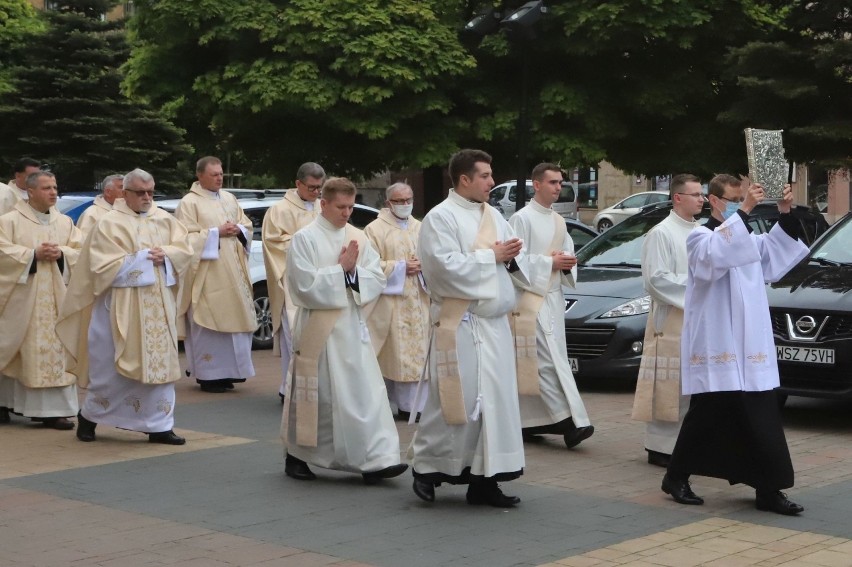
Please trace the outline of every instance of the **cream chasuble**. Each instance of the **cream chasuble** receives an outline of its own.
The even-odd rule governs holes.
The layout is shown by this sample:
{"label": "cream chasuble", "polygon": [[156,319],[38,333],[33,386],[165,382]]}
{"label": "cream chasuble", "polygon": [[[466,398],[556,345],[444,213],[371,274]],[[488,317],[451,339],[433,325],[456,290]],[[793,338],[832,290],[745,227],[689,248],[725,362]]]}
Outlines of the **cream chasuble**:
{"label": "cream chasuble", "polygon": [[808,254],[808,248],[804,243],[789,236],[778,223],[766,234],[749,234],[743,221],[737,212],[713,231],[700,226],[687,239],[688,273],[681,352],[683,394],[731,391],[767,391],[780,386],[765,283],[777,281]]}
{"label": "cream chasuble", "polygon": [[[363,473],[391,466],[400,463],[400,451],[398,435],[387,400],[384,384],[360,307],[378,297],[386,283],[378,255],[360,231],[350,226],[338,229],[320,215],[315,221],[294,235],[287,259],[286,277],[292,301],[298,308],[293,330],[294,344],[294,374],[288,383],[288,391],[283,413],[281,433],[287,453],[307,462],[325,468]],[[351,237],[349,233],[360,241],[356,270],[358,291],[347,287],[343,270],[338,261],[341,250]],[[315,316],[325,312],[331,313],[326,341],[320,345],[302,343]],[[301,367],[300,351],[309,346],[315,349],[317,369]],[[308,430],[303,438],[299,431],[304,418],[314,420],[316,427],[312,440]],[[310,410],[305,416],[300,413],[304,406]]]}
{"label": "cream chasuble", "polygon": [[8,185],[0,183],[0,216],[12,211],[17,203],[23,200],[17,187],[11,187]]}
{"label": "cream chasuble", "polygon": [[381,210],[377,219],[369,224],[364,231],[379,254],[383,271],[389,282],[394,279],[393,294],[389,294],[391,283],[375,303],[368,317],[368,326],[383,376],[392,381],[412,383],[419,381],[425,360],[430,326],[429,319],[429,299],[418,275],[405,276],[405,261],[417,257],[417,244],[421,223],[412,217],[407,218],[407,225],[404,229],[387,208]]}
{"label": "cream chasuble", "polygon": [[91,206],[84,210],[78,219],[76,225],[86,236],[96,222],[114,207],[104,199],[103,195],[98,195],[93,202]]}
{"label": "cream chasuble", "polygon": [[[575,287],[577,272],[576,265],[568,274],[554,272],[551,252],[558,251],[574,255],[573,242],[565,227],[565,223],[560,215],[533,200],[512,216],[509,222],[518,237],[522,239],[529,264],[529,285],[517,286],[522,290],[543,297],[535,322],[535,339],[538,362],[537,369],[539,393],[535,395],[520,395],[520,409],[523,428],[548,425],[562,421],[570,417],[576,427],[585,427],[591,424],[576,385],[567,355],[564,320],[564,298],[561,286]],[[555,239],[559,244],[553,246]]]}
{"label": "cream chasuble", "polygon": [[[85,385],[89,378],[87,353],[100,345],[87,346],[86,338],[89,327],[91,306],[99,298],[109,294],[108,315],[115,352],[113,357],[115,369],[121,376],[146,384],[172,383],[180,378],[177,344],[176,280],[188,269],[192,256],[184,226],[171,215],[154,205],[145,215],[131,211],[123,199],[115,201],[115,208],[103,216],[87,239],[87,245],[80,257],[80,268],[71,279],[57,330],[74,363],[71,371],[77,374],[80,385]],[[168,267],[155,268],[147,256],[147,250],[157,247],[162,248],[168,260]],[[149,270],[151,280],[143,281]]]}
{"label": "cream chasuble", "polygon": [[[216,193],[204,190],[196,182],[182,199],[174,214],[187,229],[194,255],[191,267],[181,285],[181,301],[179,315],[191,309],[193,322],[207,329],[225,333],[254,332],[258,325],[253,303],[253,297],[247,264],[247,257],[252,235],[252,223],[244,213],[235,197],[226,191]],[[237,237],[218,238],[218,228],[228,220],[242,226],[249,245],[244,247]],[[218,256],[214,259],[202,258],[208,238],[218,241]]]}
{"label": "cream chasuble", "polygon": [[456,333],[457,368],[463,395],[463,409],[468,418],[466,422],[449,426],[442,409],[435,340],[437,328],[433,325],[431,346],[421,387],[428,386],[429,395],[410,449],[413,467],[418,474],[438,473],[462,481],[467,468],[471,474],[489,477],[505,473],[514,478],[521,474],[524,464],[513,343],[508,316],[515,303],[514,277],[528,285],[526,276],[527,262],[523,252],[514,260],[520,269],[511,275],[504,265],[496,263],[493,249],[475,247],[484,215],[492,215],[488,223],[496,233],[495,240],[504,241],[515,236],[510,226],[494,208],[485,204],[471,202],[451,191],[448,198],[426,214],[421,228],[418,247],[425,279],[430,291],[432,321],[438,321],[445,297],[470,302]]}
{"label": "cream chasuble", "polygon": [[27,274],[34,259],[34,249],[44,242],[58,243],[63,254],[64,274],[68,274],[74,267],[80,251],[82,235],[69,218],[51,207],[49,214],[38,213],[24,201],[20,201],[12,212],[0,217],[0,316],[4,331],[0,337],[0,368],[5,375],[15,379],[27,388],[55,388],[74,384],[76,378],[66,371],[65,353],[54,329],[60,307],[66,292],[64,276],[56,262],[37,261],[37,271],[33,274]]}

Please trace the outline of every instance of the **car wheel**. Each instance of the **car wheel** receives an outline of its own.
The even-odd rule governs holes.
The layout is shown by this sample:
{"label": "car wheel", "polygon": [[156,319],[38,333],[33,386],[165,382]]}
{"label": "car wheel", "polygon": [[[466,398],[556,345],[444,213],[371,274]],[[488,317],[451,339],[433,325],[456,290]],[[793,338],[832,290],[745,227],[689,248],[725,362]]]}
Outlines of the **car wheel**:
{"label": "car wheel", "polygon": [[259,282],[253,286],[254,304],[258,326],[253,335],[252,344],[254,349],[270,349],[273,345],[273,328],[270,305],[266,282]]}
{"label": "car wheel", "polygon": [[597,227],[599,233],[602,233],[611,228],[612,228],[613,224],[611,220],[604,218],[599,221]]}

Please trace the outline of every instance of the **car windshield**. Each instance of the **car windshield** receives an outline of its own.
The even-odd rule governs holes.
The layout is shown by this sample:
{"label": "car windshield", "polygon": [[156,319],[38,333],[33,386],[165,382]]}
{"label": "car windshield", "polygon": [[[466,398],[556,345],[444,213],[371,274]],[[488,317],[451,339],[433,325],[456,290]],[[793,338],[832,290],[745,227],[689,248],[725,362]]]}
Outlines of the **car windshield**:
{"label": "car windshield", "polygon": [[815,245],[811,252],[810,257],[814,260],[829,263],[845,264],[846,265],[852,264],[852,249],[849,244],[852,240],[852,216],[847,216],[824,239]]}
{"label": "car windshield", "polygon": [[87,199],[65,199],[61,198],[56,200],[57,201],[55,206],[60,213],[65,213],[71,209],[81,205],[85,203]]}
{"label": "car windshield", "polygon": [[661,214],[645,215],[631,217],[613,227],[588,245],[583,247],[577,254],[579,264],[587,266],[596,266],[609,265],[613,266],[626,265],[640,266],[642,245],[646,234],[654,226],[663,220],[668,214],[667,210]]}

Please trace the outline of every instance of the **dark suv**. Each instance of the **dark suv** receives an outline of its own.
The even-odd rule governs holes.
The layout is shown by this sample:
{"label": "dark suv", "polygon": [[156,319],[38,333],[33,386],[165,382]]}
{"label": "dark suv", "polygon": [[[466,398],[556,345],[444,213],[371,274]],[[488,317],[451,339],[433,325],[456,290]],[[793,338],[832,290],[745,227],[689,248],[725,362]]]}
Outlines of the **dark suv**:
{"label": "dark suv", "polygon": [[[650,229],[669,215],[671,208],[671,201],[648,206],[594,239],[578,252],[578,280],[576,288],[564,288],[566,304],[565,323],[568,355],[577,378],[581,380],[631,380],[636,379],[643,347],[644,332],[651,299],[644,289],[641,273],[641,251],[645,236]],[[793,213],[802,224],[805,242],[809,244],[829,227],[821,214],[811,212],[804,206],[794,207]],[[759,204],[753,211],[749,223],[755,233],[765,233],[777,222],[778,212],[776,203]],[[710,208],[706,203],[699,219],[703,223],[709,218]]]}
{"label": "dark suv", "polygon": [[782,393],[813,397],[852,398],[852,214],[847,214],[814,244],[808,256],[779,281],[767,287],[769,304],[779,366]]}

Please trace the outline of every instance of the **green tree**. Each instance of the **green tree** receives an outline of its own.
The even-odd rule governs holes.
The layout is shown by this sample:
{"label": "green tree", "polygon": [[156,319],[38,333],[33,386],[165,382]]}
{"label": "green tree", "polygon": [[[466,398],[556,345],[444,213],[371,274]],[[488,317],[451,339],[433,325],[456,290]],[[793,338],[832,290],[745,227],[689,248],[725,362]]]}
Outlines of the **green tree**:
{"label": "green tree", "polygon": [[0,0],[0,94],[11,90],[11,69],[16,63],[16,55],[18,48],[25,44],[29,38],[43,31],[44,26],[33,6],[26,0]]}
{"label": "green tree", "polygon": [[457,40],[458,10],[455,2],[394,0],[258,0],[248,3],[237,0],[202,0],[190,3],[180,0],[140,0],[131,24],[133,55],[127,67],[127,86],[132,93],[146,97],[184,126],[203,153],[231,152],[243,168],[259,162],[281,178],[290,181],[299,163],[315,159],[336,173],[370,172],[389,165],[428,165],[445,159],[469,124],[464,118],[453,114],[452,85],[476,65]]}
{"label": "green tree", "polygon": [[0,158],[8,164],[22,155],[34,156],[50,164],[64,189],[89,189],[107,173],[124,172],[139,166],[154,174],[160,188],[185,188],[187,166],[178,164],[189,156],[189,149],[182,140],[182,131],[163,119],[158,112],[121,94],[120,67],[130,54],[121,22],[107,22],[100,19],[116,2],[108,0],[61,0],[54,3],[56,9],[45,12],[46,27],[43,33],[31,36],[16,48],[17,65],[11,69],[13,90],[0,96]]}
{"label": "green tree", "polygon": [[785,149],[789,159],[831,168],[852,166],[852,13],[847,2],[841,0],[795,3],[786,14],[783,27],[765,41],[754,41],[732,51],[729,58],[729,80],[738,82],[737,97],[729,109],[722,114],[723,119],[736,128],[753,127],[784,130]]}

